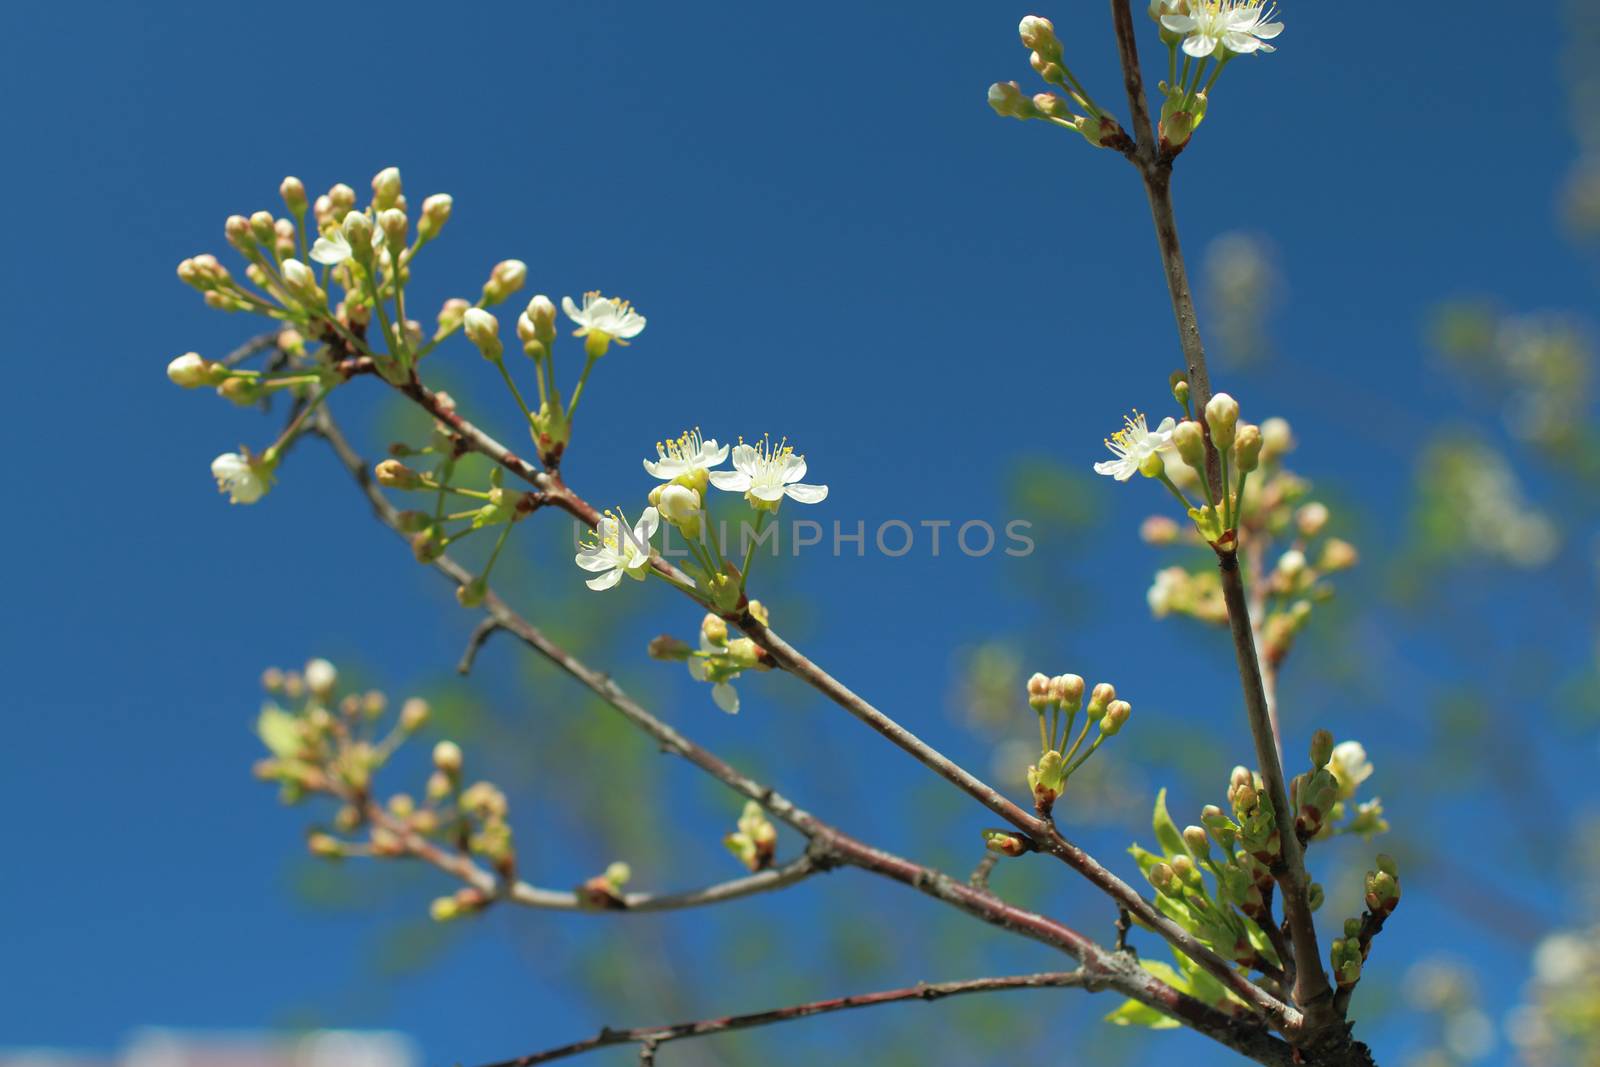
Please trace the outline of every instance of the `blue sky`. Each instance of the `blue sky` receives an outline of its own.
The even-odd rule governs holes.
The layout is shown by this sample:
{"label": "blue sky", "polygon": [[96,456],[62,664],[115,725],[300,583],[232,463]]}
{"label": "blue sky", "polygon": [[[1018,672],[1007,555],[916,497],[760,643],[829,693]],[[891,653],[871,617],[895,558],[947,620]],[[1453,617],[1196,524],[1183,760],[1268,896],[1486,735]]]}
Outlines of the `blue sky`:
{"label": "blue sky", "polygon": [[[723,439],[787,433],[833,493],[820,519],[1005,518],[1004,474],[1019,455],[1087,466],[1125,408],[1159,408],[1177,351],[1141,190],[1122,161],[1043,126],[998,120],[983,103],[991,80],[1032,82],[1011,9],[991,4],[815,4],[783,13],[724,3],[314,6],[285,2],[268,9],[213,5],[36,5],[12,12],[1,72],[13,162],[5,171],[10,454],[26,482],[7,523],[9,709],[0,793],[13,806],[11,857],[0,877],[11,991],[0,1009],[0,1042],[108,1047],[137,1024],[250,1027],[274,1024],[306,999],[362,983],[353,956],[381,919],[307,909],[286,889],[303,822],[247,778],[259,669],[326,653],[394,689],[442,684],[470,623],[388,540],[321,455],[294,455],[263,505],[232,509],[212,491],[206,467],[214,453],[270,440],[270,423],[166,382],[161,368],[182,350],[222,355],[254,325],[206,311],[172,273],[181,257],[222,248],[223,217],[275,205],[278,179],[294,172],[315,191],[399,164],[409,194],[453,193],[456,213],[418,283],[426,305],[474,289],[499,258],[527,260],[532,291],[624,293],[650,317],[648,332],[598,371],[566,472],[596,502],[633,501],[646,489],[637,462],[657,439],[695,423]],[[1366,501],[1379,538],[1393,537],[1412,469],[1413,424],[1446,420],[1452,401],[1420,339],[1427,307],[1458,292],[1491,293],[1513,308],[1589,306],[1594,274],[1558,235],[1551,205],[1573,151],[1558,60],[1563,36],[1556,5],[1530,5],[1483,56],[1488,0],[1466,0],[1444,17],[1373,33],[1337,4],[1291,6],[1279,54],[1231,68],[1179,176],[1178,213],[1192,259],[1218,234],[1241,229],[1270,239],[1287,282],[1273,369],[1225,382],[1253,416],[1287,414],[1301,433],[1300,469]],[[943,743],[966,744],[942,712],[949,651],[1008,628],[1005,560],[804,560],[791,590],[814,654]],[[601,1020],[545,979],[514,992],[497,980],[518,970],[500,917],[426,974],[361,1007],[355,1022],[408,1029],[435,1060],[516,1052]],[[1062,566],[1092,577],[1086,614],[1049,637],[1080,673],[1132,679],[1185,635],[1151,628],[1142,605],[1150,552],[1103,536]],[[841,748],[854,787],[878,757],[856,725],[761,678],[733,724],[685,688],[672,708],[686,727],[759,753],[773,715],[812,717],[799,735]],[[1119,97],[1105,5],[1069,2],[1046,13],[1102,103]],[[682,604],[641,594],[645,612],[599,665],[652,678],[634,637],[696,625]],[[499,402],[478,356],[459,343],[440,354],[453,389]],[[1094,499],[1124,529],[1157,502],[1105,484]],[[1456,934],[1448,918],[1420,919],[1396,938],[1396,959]],[[541,584],[578,581],[555,551],[529,568]],[[381,910],[421,909],[437,885],[416,881]],[[1217,736],[1242,748],[1243,724],[1226,716]],[[369,395],[349,406],[357,426],[376,419]],[[1211,656],[1220,705],[1231,667]],[[981,813],[961,811],[953,832],[971,833]],[[510,432],[504,404],[484,420]]]}

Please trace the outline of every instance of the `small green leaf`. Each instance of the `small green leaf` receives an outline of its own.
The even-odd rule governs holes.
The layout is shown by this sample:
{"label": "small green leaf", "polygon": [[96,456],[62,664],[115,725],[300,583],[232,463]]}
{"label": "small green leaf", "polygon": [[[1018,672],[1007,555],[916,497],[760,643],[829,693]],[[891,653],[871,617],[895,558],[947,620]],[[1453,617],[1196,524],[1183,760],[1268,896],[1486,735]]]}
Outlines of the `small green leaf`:
{"label": "small green leaf", "polygon": [[1153,819],[1153,827],[1158,842],[1168,858],[1188,854],[1181,835],[1175,823],[1168,812],[1166,801],[1166,788],[1159,791],[1155,804]]}
{"label": "small green leaf", "polygon": [[302,748],[302,737],[297,717],[273,705],[266,705],[262,710],[256,724],[256,730],[263,744],[279,759],[291,759],[297,756]]}
{"label": "small green leaf", "polygon": [[1179,1027],[1178,1022],[1148,1006],[1130,999],[1104,1017],[1105,1021],[1120,1026],[1138,1026],[1153,1029],[1170,1029]]}

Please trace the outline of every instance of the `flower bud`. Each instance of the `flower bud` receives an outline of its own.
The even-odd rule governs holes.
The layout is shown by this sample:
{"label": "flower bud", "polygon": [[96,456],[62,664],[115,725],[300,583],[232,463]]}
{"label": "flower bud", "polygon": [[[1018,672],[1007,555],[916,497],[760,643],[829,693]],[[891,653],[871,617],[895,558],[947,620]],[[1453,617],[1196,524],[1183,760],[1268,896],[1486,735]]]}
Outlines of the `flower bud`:
{"label": "flower bud", "polygon": [[391,166],[382,170],[372,179],[373,201],[375,208],[381,211],[393,207],[402,193],[402,181],[399,168]]}
{"label": "flower bud", "polygon": [[1191,420],[1184,420],[1176,425],[1173,431],[1172,443],[1185,463],[1198,471],[1204,469],[1205,462],[1204,439],[1202,430],[1198,422]]}
{"label": "flower bud", "polygon": [[1334,737],[1328,730],[1319,729],[1313,735],[1310,747],[1310,762],[1312,767],[1320,769],[1326,766],[1331,759],[1334,747]]}
{"label": "flower bud", "polygon": [[167,367],[167,375],[172,382],[183,388],[195,388],[214,383],[216,371],[226,371],[219,365],[206,360],[197,353],[188,352],[172,360]]}
{"label": "flower bud", "polygon": [[1092,690],[1088,707],[1088,715],[1091,720],[1100,720],[1106,712],[1108,707],[1116,698],[1116,689],[1109,683],[1099,683]]}
{"label": "flower bud", "polygon": [[484,305],[490,306],[500,303],[523,286],[526,280],[527,268],[521,260],[505,260],[495,265],[488,280],[484,284],[482,291]]}
{"label": "flower bud", "polygon": [[317,288],[315,275],[307,265],[297,259],[285,259],[281,267],[285,283],[295,295],[307,295],[314,294]]}
{"label": "flower bud", "polygon": [[1101,732],[1107,737],[1114,736],[1121,731],[1131,715],[1131,705],[1125,700],[1114,700],[1106,707],[1106,711],[1099,724]]}
{"label": "flower bud", "polygon": [[1305,571],[1306,561],[1304,554],[1297,549],[1290,549],[1282,554],[1276,565],[1276,571],[1292,584],[1295,579]]}
{"label": "flower bud", "polygon": [[1269,462],[1279,459],[1293,449],[1295,444],[1290,425],[1286,420],[1279,417],[1272,417],[1262,423],[1260,429],[1262,437],[1262,460]]}
{"label": "flower bud", "polygon": [[1037,712],[1042,712],[1050,706],[1051,698],[1049,693],[1050,681],[1049,677],[1038,671],[1027,680],[1027,697],[1030,707]]}
{"label": "flower bud", "polygon": [[1176,402],[1187,411],[1190,394],[1190,388],[1185,370],[1174,371],[1169,380],[1171,392]]}
{"label": "flower bud", "polygon": [[693,649],[688,643],[670,635],[662,634],[651,640],[647,649],[648,655],[654,659],[666,661],[686,661],[693,653]]}
{"label": "flower bud", "polygon": [[377,464],[374,471],[375,478],[380,485],[389,488],[404,490],[413,490],[421,487],[423,483],[422,476],[396,459],[386,459]]}
{"label": "flower bud", "polygon": [[275,220],[271,213],[263,210],[253,213],[249,219],[249,223],[251,235],[258,244],[270,244],[274,242],[276,237]]}
{"label": "flower bud", "polygon": [[1159,452],[1155,451],[1148,454],[1139,464],[1139,471],[1145,478],[1161,478],[1165,472],[1165,464]]}
{"label": "flower bud", "polygon": [[1024,46],[1037,53],[1047,62],[1060,62],[1062,55],[1062,48],[1054,32],[1053,25],[1049,19],[1032,14],[1022,19],[1019,26],[1019,36]]}
{"label": "flower bud", "polygon": [[421,728],[429,719],[431,712],[430,706],[426,700],[418,697],[414,697],[406,700],[401,709],[399,721],[402,730],[408,733],[414,732]]}
{"label": "flower bud", "polygon": [[460,325],[467,310],[471,307],[470,303],[463,298],[450,298],[444,302],[437,316],[437,325],[441,333],[447,333],[454,330]]}
{"label": "flower bud", "polygon": [[409,224],[405,213],[399,209],[391,207],[387,209],[380,211],[377,217],[377,223],[391,247],[397,247],[404,244],[408,231]]}
{"label": "flower bud", "polygon": [[1325,505],[1319,502],[1313,501],[1302,506],[1296,513],[1295,518],[1297,527],[1302,535],[1309,538],[1317,536],[1323,529],[1329,520],[1329,510]]}
{"label": "flower bud", "polygon": [[351,211],[345,214],[341,227],[342,232],[351,249],[352,257],[362,264],[371,261],[372,253],[373,222],[365,213]]}
{"label": "flower bud", "polygon": [[453,777],[460,774],[463,764],[463,754],[458,745],[453,742],[446,740],[436,743],[432,753],[432,761],[436,769],[445,775]]}
{"label": "flower bud", "polygon": [[1211,432],[1212,441],[1219,451],[1224,451],[1233,447],[1239,415],[1239,405],[1228,393],[1216,393],[1208,402],[1205,409],[1206,420]]}
{"label": "flower bud", "polygon": [[1064,710],[1074,712],[1081,707],[1085,689],[1085,682],[1082,677],[1074,674],[1064,674],[1051,678],[1048,691],[1050,699]]}
{"label": "flower bud", "polygon": [[1359,554],[1353,545],[1341,539],[1330,538],[1324,545],[1318,564],[1318,569],[1329,574],[1348,569],[1356,565],[1359,560]]}
{"label": "flower bud", "polygon": [[226,239],[231,246],[243,252],[251,249],[256,245],[249,220],[243,216],[235,214],[228,217],[225,222],[224,231]]}
{"label": "flower bud", "polygon": [[1023,94],[1019,85],[1015,81],[993,84],[988,91],[988,103],[997,114],[1003,117],[1012,117],[1021,120],[1039,117],[1036,107],[1031,99]]}
{"label": "flower bud", "polygon": [[467,337],[480,351],[484,358],[494,361],[500,360],[503,353],[503,346],[498,336],[498,322],[494,315],[480,308],[473,307],[466,310],[463,316],[463,328]]}
{"label": "flower bud", "polygon": [[418,235],[425,240],[430,240],[437,236],[451,216],[453,205],[453,198],[448,194],[433,194],[423,200],[422,213],[418,221]]}
{"label": "flower bud", "polygon": [[1208,858],[1210,854],[1210,841],[1209,836],[1204,828],[1198,825],[1190,825],[1183,830],[1182,835],[1186,846],[1195,857],[1202,859]]}
{"label": "flower bud", "polygon": [[1034,95],[1032,99],[1035,107],[1043,116],[1062,119],[1066,119],[1072,116],[1071,110],[1064,99],[1054,93],[1042,92]]}
{"label": "flower bud", "polygon": [[321,858],[334,859],[342,858],[345,853],[344,845],[337,839],[325,833],[311,833],[307,839],[308,849],[312,854]]}
{"label": "flower bud", "polygon": [[1140,537],[1145,543],[1155,545],[1170,545],[1177,541],[1180,531],[1178,524],[1168,516],[1150,516],[1140,526]]}
{"label": "flower bud", "polygon": [[1174,898],[1182,897],[1182,887],[1172,866],[1164,862],[1156,862],[1147,874],[1147,878],[1153,887],[1162,895]]}
{"label": "flower bud", "polygon": [[1192,886],[1200,881],[1201,877],[1191,857],[1180,853],[1169,862],[1175,876],[1183,883]]}
{"label": "flower bud", "polygon": [[989,829],[982,832],[986,847],[991,851],[1013,858],[1023,855],[1030,850],[1029,843],[1020,835],[1009,831]]}
{"label": "flower bud", "polygon": [[702,637],[711,645],[719,647],[725,646],[728,642],[728,629],[726,621],[714,613],[708,613],[702,621],[701,630]]}
{"label": "flower bud", "polygon": [[304,185],[298,177],[288,176],[281,181],[279,189],[280,195],[291,213],[298,217],[304,215],[307,209],[307,194]]}
{"label": "flower bud", "polygon": [[337,670],[331,662],[322,658],[314,658],[306,664],[303,675],[307,687],[313,696],[324,702],[330,697],[337,682]]}
{"label": "flower bud", "polygon": [[662,517],[681,530],[686,538],[693,540],[700,534],[702,501],[697,491],[678,484],[666,484],[662,490],[658,507]]}
{"label": "flower bud", "polygon": [[1250,473],[1258,468],[1263,445],[1263,438],[1259,427],[1253,424],[1246,424],[1238,428],[1235,439],[1234,452],[1235,467],[1242,473]]}
{"label": "flower bud", "polygon": [[484,599],[487,594],[487,582],[481,575],[466,583],[458,586],[456,592],[456,597],[460,605],[465,608],[476,608],[482,605]]}

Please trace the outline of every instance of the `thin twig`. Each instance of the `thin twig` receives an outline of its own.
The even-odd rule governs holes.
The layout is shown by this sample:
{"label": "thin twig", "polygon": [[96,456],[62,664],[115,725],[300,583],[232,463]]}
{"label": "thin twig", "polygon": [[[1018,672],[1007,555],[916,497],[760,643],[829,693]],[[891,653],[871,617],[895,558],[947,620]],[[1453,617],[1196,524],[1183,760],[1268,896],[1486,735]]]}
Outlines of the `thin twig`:
{"label": "thin twig", "polygon": [[474,666],[477,655],[489,638],[496,632],[503,628],[499,622],[491,616],[485,616],[473,630],[457,666],[457,672],[464,676],[469,674]]}
{"label": "thin twig", "polygon": [[1081,970],[941,983],[920,983],[911,987],[809,1002],[767,1011],[660,1026],[617,1029],[607,1027],[591,1038],[489,1065],[493,1067],[529,1067],[585,1053],[601,1047],[639,1043],[654,1048],[671,1041],[759,1027],[853,1009],[915,1001],[930,1002],[954,996],[1001,991],[1075,987],[1093,989],[1098,984]]}

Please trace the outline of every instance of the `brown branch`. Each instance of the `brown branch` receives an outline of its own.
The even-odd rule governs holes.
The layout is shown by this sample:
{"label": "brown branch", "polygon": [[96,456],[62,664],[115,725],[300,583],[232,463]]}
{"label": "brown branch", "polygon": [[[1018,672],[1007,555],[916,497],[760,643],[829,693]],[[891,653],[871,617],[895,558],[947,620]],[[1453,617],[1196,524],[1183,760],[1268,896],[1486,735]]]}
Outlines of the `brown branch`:
{"label": "brown branch", "polygon": [[608,1046],[638,1043],[651,1050],[670,1041],[754,1028],[848,1010],[911,1001],[930,1002],[953,996],[1013,990],[1075,987],[1096,990],[1099,984],[1082,970],[942,983],[922,983],[906,988],[814,1001],[767,1011],[652,1027],[625,1029],[604,1028],[593,1037],[551,1049],[496,1063],[488,1067],[528,1067],[570,1057]]}
{"label": "brown branch", "polygon": [[[1222,586],[1259,769],[1280,828],[1281,860],[1272,871],[1280,886],[1296,959],[1295,1002],[1307,1015],[1306,1028],[1311,1034],[1335,1028],[1339,1021],[1333,1013],[1333,993],[1323,966],[1308,898],[1308,880],[1301,843],[1297,837],[1282,768],[1238,562],[1236,544],[1218,548]],[[1202,337],[1180,242],[1171,195],[1172,162],[1144,152],[1137,162],[1147,193],[1185,361],[1191,397],[1197,413],[1203,411],[1212,394]],[[1129,0],[1111,0],[1119,48],[1131,104],[1136,110],[1145,104]],[[1220,459],[1206,429],[1207,490],[1214,503],[1221,488]]]}
{"label": "brown branch", "polygon": [[[1083,970],[1120,992],[1167,1015],[1263,1064],[1289,1064],[1289,1048],[1253,1019],[1234,1016],[1181,993],[1138,966],[1130,957],[1109,951],[1060,922],[1010,904],[990,892],[964,884],[939,871],[879,850],[810,815],[774,790],[752,780],[715,755],[692,742],[628,697],[614,681],[582,663],[508,606],[492,589],[485,596],[482,609],[500,626],[585,686],[654,740],[663,751],[684,759],[733,791],[760,804],[769,814],[802,834],[831,859],[901,883],[962,910],[986,923],[1063,950],[1081,962]],[[349,445],[324,406],[312,423],[362,489],[376,516],[400,535],[399,513],[378,488],[364,459]],[[471,574],[445,553],[432,566],[458,585],[472,579]],[[1124,886],[1141,909],[1151,913],[1153,909]],[[1159,922],[1173,926],[1164,916],[1153,913]],[[1196,943],[1199,953],[1210,953]]]}
{"label": "brown branch", "polygon": [[499,622],[491,616],[485,616],[474,629],[469,637],[468,643],[457,666],[457,672],[464,676],[469,674],[474,666],[477,655],[489,638],[496,632],[503,628]]}

